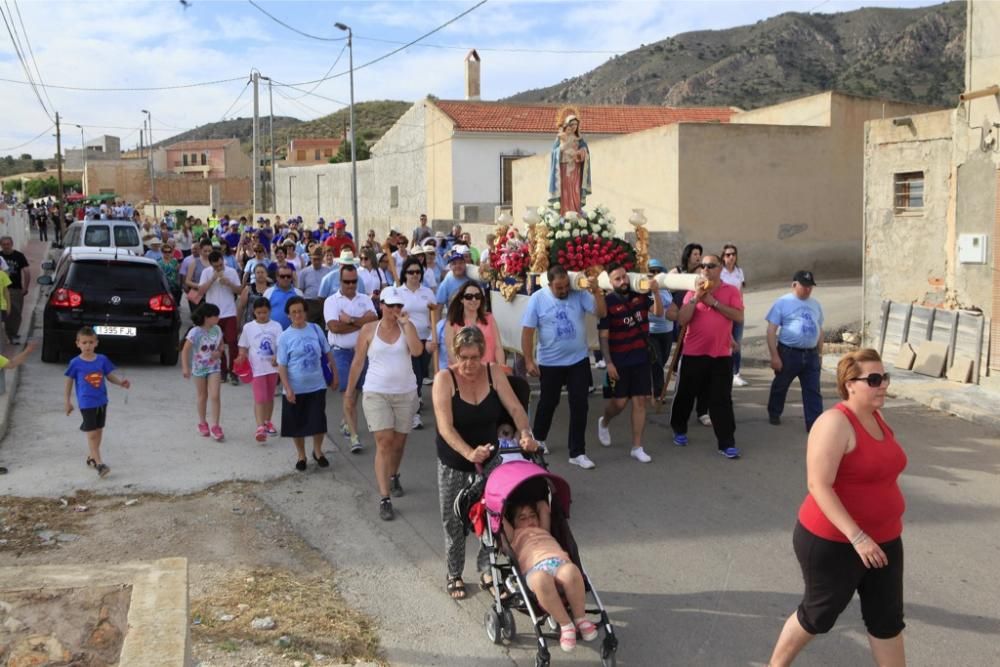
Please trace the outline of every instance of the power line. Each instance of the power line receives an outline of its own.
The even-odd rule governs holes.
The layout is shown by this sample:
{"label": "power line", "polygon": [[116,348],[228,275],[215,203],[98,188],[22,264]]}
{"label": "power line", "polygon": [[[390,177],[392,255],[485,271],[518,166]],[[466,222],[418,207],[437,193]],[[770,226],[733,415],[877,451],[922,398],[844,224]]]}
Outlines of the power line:
{"label": "power line", "polygon": [[[349,106],[349,103],[322,95],[314,92],[305,92],[298,86],[302,84],[288,84],[271,79],[274,85],[280,87],[287,87],[297,91],[304,92],[304,96],[311,96],[343,106]],[[293,99],[291,98],[286,98],[287,99]]]}
{"label": "power line", "polygon": [[[230,83],[240,81],[244,81],[244,75],[239,77],[217,80],[166,86],[142,87],[124,88],[126,87],[115,88],[87,87],[50,84],[42,84],[46,88],[75,91],[80,92],[141,92],[185,89]],[[22,85],[34,85],[29,82],[0,77],[0,81]]]}
{"label": "power line", "polygon": [[18,38],[16,36],[16,27],[12,27],[13,15],[11,15],[11,21],[9,22],[6,13],[0,8],[0,16],[2,16],[16,54],[21,64],[27,78],[27,84],[31,86],[40,105],[48,118],[54,123],[53,117],[42,98],[29,67],[22,52]]}
{"label": "power line", "polygon": [[53,124],[47,128],[32,139],[22,144],[12,147],[0,148],[0,151],[4,152],[18,149],[26,146],[36,141],[41,138],[56,126]]}
{"label": "power line", "polygon": [[[488,0],[479,0],[481,1],[455,16],[442,24],[405,44],[374,59],[353,68],[355,72],[380,62],[418,43],[427,37],[436,33],[448,26],[464,17],[488,2]],[[330,75],[316,80],[300,82],[293,84],[285,84],[292,86],[303,86],[345,76],[350,73],[345,71],[338,74]]]}
{"label": "power line", "polygon": [[[47,91],[44,86],[44,82],[34,54],[20,10],[17,0],[13,0],[15,9],[17,14],[24,40],[27,45],[29,53],[37,75],[38,81],[42,86],[43,93],[51,108],[55,108]],[[9,14],[9,5],[8,12]]]}
{"label": "power line", "polygon": [[248,80],[239,94],[236,98],[222,115],[221,120],[225,120],[226,117],[239,102],[246,93],[249,88],[250,82],[252,81]]}
{"label": "power line", "polygon": [[311,113],[316,114],[318,118],[329,114],[315,109],[300,101],[300,98],[295,98],[288,96],[281,92],[280,88],[278,88],[274,91],[281,97],[286,100],[295,104]]}
{"label": "power line", "polygon": [[253,0],[248,0],[248,3],[275,22],[292,31],[298,34],[311,39],[328,42],[346,41],[347,37],[335,37],[337,38],[319,36],[307,33],[284,22],[265,10]]}
{"label": "power line", "polygon": [[[347,48],[346,42],[338,54],[332,65],[331,65],[323,76],[325,77],[329,75],[333,70],[336,66],[343,55]],[[305,92],[296,99],[300,99],[311,93],[316,90],[321,83],[317,83],[307,92]]]}

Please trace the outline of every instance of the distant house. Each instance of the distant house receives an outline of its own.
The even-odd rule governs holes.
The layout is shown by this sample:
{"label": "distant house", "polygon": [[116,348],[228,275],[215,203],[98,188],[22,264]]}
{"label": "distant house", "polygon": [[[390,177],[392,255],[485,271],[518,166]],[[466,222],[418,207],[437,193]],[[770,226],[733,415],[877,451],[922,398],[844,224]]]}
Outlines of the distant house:
{"label": "distant house", "polygon": [[154,150],[154,169],[159,173],[170,173],[180,175],[205,178],[250,177],[253,160],[243,152],[238,138],[182,141]]}
{"label": "distant house", "polygon": [[336,155],[343,141],[341,137],[334,138],[303,138],[291,139],[284,164],[299,166],[328,163],[331,158]]}

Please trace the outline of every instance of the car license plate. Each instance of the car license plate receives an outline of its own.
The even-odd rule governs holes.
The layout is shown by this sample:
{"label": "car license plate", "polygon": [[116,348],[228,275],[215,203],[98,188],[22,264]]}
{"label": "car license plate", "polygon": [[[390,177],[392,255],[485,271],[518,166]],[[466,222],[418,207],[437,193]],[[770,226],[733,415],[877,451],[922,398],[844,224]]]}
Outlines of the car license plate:
{"label": "car license plate", "polygon": [[121,336],[130,337],[136,337],[137,332],[135,327],[109,326],[94,326],[95,332],[99,335]]}

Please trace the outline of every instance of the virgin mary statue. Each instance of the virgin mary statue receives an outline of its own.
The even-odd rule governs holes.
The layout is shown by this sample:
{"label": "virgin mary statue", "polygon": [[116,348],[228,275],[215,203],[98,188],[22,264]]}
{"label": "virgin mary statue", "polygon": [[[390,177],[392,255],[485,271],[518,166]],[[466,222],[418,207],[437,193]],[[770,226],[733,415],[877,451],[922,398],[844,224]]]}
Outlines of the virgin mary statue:
{"label": "virgin mary statue", "polygon": [[586,142],[579,134],[580,121],[576,114],[568,113],[560,120],[559,131],[551,152],[549,187],[550,202],[559,202],[560,216],[570,211],[580,212],[587,196],[591,191],[590,162],[589,149]]}

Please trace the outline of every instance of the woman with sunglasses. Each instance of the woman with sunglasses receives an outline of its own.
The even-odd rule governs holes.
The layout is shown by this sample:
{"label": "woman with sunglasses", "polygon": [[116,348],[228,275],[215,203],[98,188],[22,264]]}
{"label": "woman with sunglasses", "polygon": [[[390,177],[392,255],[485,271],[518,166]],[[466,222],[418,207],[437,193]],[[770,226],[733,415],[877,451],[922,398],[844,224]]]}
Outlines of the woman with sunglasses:
{"label": "woman with sunglasses", "polygon": [[[723,268],[721,274],[722,281],[735,287],[743,293],[746,285],[744,272],[738,264],[738,251],[735,245],[728,243],[723,246],[722,252]],[[733,325],[733,339],[735,344],[733,354],[733,387],[740,387],[748,386],[748,382],[740,376],[741,360],[741,352],[740,347],[744,330],[744,322],[738,322]]]}
{"label": "woman with sunglasses", "polygon": [[376,482],[380,494],[379,515],[382,520],[388,521],[395,518],[391,498],[405,495],[400,480],[400,467],[408,434],[412,429],[417,407],[416,379],[409,361],[420,356],[424,349],[413,323],[406,312],[400,288],[386,287],[381,293],[383,319],[366,323],[359,332],[344,399],[344,414],[353,413],[356,408],[356,387],[363,370],[365,375],[362,387],[362,405],[369,430],[373,432],[376,445],[375,466]]}
{"label": "woman with sunglasses", "polygon": [[868,348],[845,354],[837,366],[837,389],[842,401],[821,415],[809,433],[807,452],[807,477],[809,493],[800,507],[792,543],[803,573],[805,594],[797,610],[788,618],[780,634],[769,664],[773,667],[786,667],[817,634],[828,633],[857,590],[874,662],[879,665],[901,667],[905,664],[903,636],[903,549],[901,537],[905,501],[897,481],[908,459],[881,414],[890,378],[877,351]]}
{"label": "woman with sunglasses", "polygon": [[[435,345],[430,313],[437,313],[439,308],[434,292],[423,285],[424,268],[416,257],[409,256],[402,265],[402,276],[403,284],[397,289],[404,302],[404,311],[413,323],[424,349],[423,353],[412,358],[412,366],[415,374],[417,395],[420,397],[423,381],[427,374],[430,357]],[[413,428],[418,429],[423,428],[422,420],[418,410],[413,417]]]}
{"label": "woman with sunglasses", "polygon": [[169,242],[162,245],[162,257],[156,261],[163,271],[169,286],[171,294],[176,304],[180,305],[181,289],[179,267],[179,263],[174,254],[174,248]]}
{"label": "woman with sunglasses", "polygon": [[449,305],[446,317],[447,323],[445,330],[445,347],[448,351],[448,366],[454,365],[458,360],[454,357],[452,344],[457,332],[467,326],[477,327],[484,335],[485,347],[482,358],[483,364],[495,363],[503,367],[506,361],[497,324],[492,314],[487,312],[485,308],[483,290],[477,282],[468,279],[459,289]]}

